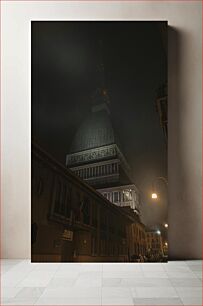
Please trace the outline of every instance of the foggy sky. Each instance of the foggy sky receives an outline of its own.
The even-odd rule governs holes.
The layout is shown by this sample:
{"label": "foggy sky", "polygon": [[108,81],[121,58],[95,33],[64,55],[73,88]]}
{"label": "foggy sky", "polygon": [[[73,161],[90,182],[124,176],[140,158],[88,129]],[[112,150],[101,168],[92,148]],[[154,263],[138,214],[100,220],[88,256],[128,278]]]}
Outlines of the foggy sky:
{"label": "foggy sky", "polygon": [[104,43],[102,52],[105,71],[105,81],[110,99],[110,106],[113,125],[122,145],[123,152],[127,159],[132,169],[135,183],[141,192],[142,208],[142,220],[148,224],[154,224],[165,221],[166,203],[166,194],[165,185],[158,185],[162,199],[155,203],[150,198],[153,180],[158,176],[167,176],[167,162],[166,149],[163,136],[155,106],[156,90],[167,80],[167,70],[165,54],[158,22],[32,22],[32,138],[64,165],[65,157],[68,152],[75,133],[79,125],[90,111],[91,103],[91,95],[97,85],[98,43],[100,39]]}

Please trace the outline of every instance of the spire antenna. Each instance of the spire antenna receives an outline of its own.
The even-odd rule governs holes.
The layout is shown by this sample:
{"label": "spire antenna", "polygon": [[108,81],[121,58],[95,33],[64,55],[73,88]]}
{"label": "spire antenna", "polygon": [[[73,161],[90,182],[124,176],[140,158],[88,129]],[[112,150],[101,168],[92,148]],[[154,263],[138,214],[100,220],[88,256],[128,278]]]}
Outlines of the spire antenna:
{"label": "spire antenna", "polygon": [[105,87],[105,71],[104,67],[103,50],[103,41],[100,39],[98,42],[98,62],[97,66],[98,78],[99,78],[98,82],[98,86],[102,88],[103,90]]}
{"label": "spire antenna", "polygon": [[100,39],[98,42],[98,49],[97,54],[98,60],[96,72],[97,72],[97,87],[92,96],[92,112],[96,112],[105,109],[109,114],[110,112],[110,111],[108,107],[109,103],[109,99],[108,92],[105,85],[105,74],[103,56],[103,41]]}

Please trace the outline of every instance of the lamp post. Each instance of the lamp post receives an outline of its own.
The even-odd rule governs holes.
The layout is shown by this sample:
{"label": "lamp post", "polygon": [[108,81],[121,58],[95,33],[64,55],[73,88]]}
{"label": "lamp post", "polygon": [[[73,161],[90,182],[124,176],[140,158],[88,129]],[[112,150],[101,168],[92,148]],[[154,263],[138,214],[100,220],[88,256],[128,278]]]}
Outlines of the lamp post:
{"label": "lamp post", "polygon": [[[166,189],[168,189],[168,182],[166,178],[162,176],[158,176],[160,177],[155,178],[152,184],[152,196],[151,194],[152,199],[156,201],[157,199],[158,201],[158,196],[159,198],[157,191],[156,184],[160,181],[165,184]],[[165,228],[163,228],[163,232],[166,233],[168,229],[168,224],[169,223],[165,222],[161,225]],[[158,231],[157,232],[158,234]]]}
{"label": "lamp post", "polygon": [[[167,236],[168,228],[169,226],[167,222],[163,222],[165,223],[162,223],[162,233],[158,228],[157,233],[158,235],[162,235],[162,240],[164,237],[165,242],[162,246],[162,248],[163,254],[167,255],[168,253],[168,247]],[[155,178],[152,184],[152,193],[151,195],[152,199],[156,201],[157,200],[159,196],[158,195],[156,186],[159,181],[160,181],[165,184],[166,190],[168,187],[168,182],[166,178],[164,177],[158,177],[156,178]]]}
{"label": "lamp post", "polygon": [[165,183],[166,187],[168,187],[168,182],[166,178],[164,177],[158,177],[153,181],[152,188],[152,196],[151,194],[152,199],[157,199],[158,197],[158,195],[156,191],[156,183],[159,181],[161,181]]}

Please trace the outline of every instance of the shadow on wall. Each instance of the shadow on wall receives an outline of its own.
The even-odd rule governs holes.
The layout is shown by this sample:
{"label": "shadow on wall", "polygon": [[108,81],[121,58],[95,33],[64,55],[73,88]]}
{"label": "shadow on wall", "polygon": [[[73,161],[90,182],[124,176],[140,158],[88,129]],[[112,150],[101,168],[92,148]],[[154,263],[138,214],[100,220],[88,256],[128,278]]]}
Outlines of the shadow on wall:
{"label": "shadow on wall", "polygon": [[[169,190],[169,260],[182,259],[200,259],[202,256],[202,246],[201,209],[201,200],[200,190],[198,185],[194,187],[198,181],[199,177],[194,168],[192,174],[190,171],[191,164],[186,162],[186,153],[191,159],[194,155],[185,151],[190,141],[192,146],[193,141],[184,129],[185,124],[192,124],[192,122],[185,122],[188,118],[188,102],[183,99],[183,93],[187,84],[183,79],[185,70],[183,57],[185,50],[185,43],[188,33],[181,32],[172,27],[168,27],[168,113],[169,123],[168,127],[169,132],[168,139],[168,168]],[[199,101],[191,101],[191,103],[196,103]]]}

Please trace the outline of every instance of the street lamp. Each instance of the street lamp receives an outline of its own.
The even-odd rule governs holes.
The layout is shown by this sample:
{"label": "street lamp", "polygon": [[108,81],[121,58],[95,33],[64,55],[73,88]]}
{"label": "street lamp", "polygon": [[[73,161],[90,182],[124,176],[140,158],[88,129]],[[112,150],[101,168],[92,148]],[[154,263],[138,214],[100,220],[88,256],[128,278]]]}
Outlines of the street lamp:
{"label": "street lamp", "polygon": [[166,178],[162,177],[157,177],[154,181],[152,185],[152,191],[153,189],[152,196],[151,194],[152,199],[157,199],[158,197],[158,195],[156,191],[155,185],[158,180],[160,180],[166,184],[166,187],[168,187],[168,182]]}
{"label": "street lamp", "polygon": [[152,193],[152,199],[157,199],[158,198],[157,193]]}
{"label": "street lamp", "polygon": [[165,228],[168,228],[168,224],[166,222],[164,225]]}

